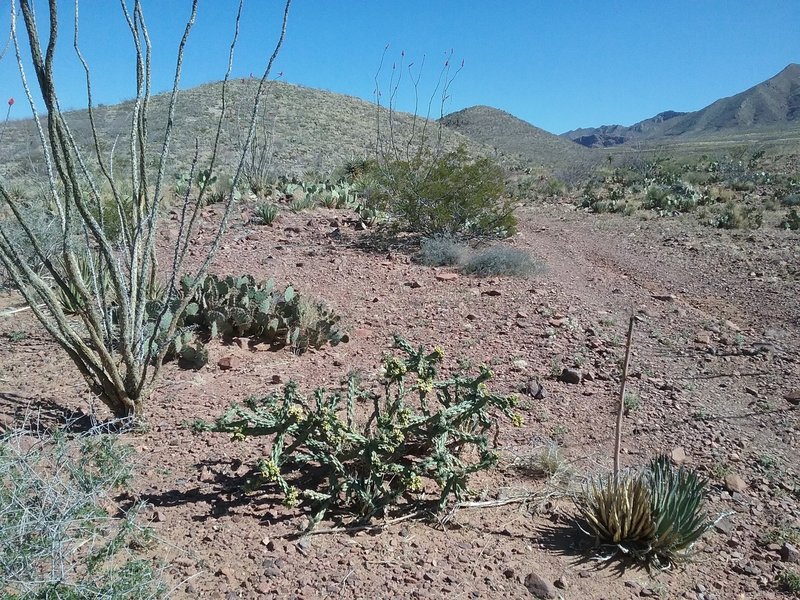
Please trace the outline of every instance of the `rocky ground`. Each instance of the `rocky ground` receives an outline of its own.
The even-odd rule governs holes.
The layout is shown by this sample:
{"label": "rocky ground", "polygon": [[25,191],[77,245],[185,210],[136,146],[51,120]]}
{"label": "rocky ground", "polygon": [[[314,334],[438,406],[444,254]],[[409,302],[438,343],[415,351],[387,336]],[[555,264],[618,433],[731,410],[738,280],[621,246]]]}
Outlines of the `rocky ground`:
{"label": "rocky ground", "polygon": [[[777,581],[784,569],[800,570],[800,471],[798,402],[800,391],[800,234],[771,228],[745,232],[708,229],[691,220],[585,215],[564,204],[521,210],[521,232],[508,243],[532,252],[546,268],[531,278],[475,278],[417,264],[402,245],[370,250],[367,233],[352,226],[343,211],[322,210],[283,216],[272,228],[247,224],[246,215],[232,227],[212,270],[218,273],[269,276],[325,301],[343,315],[352,335],[349,343],[298,356],[239,343],[211,344],[209,365],[195,372],[169,365],[149,406],[149,432],[123,435],[136,450],[138,473],[133,495],[146,501],[176,598],[508,598],[557,597],[581,599],[652,597],[707,599],[788,597]],[[524,426],[503,428],[499,437],[500,469],[473,478],[479,500],[510,500],[504,505],[459,508],[443,523],[407,520],[378,529],[327,533],[296,539],[305,517],[301,511],[285,509],[272,494],[244,496],[240,485],[251,461],[266,450],[263,440],[236,442],[221,434],[193,434],[187,423],[215,418],[233,401],[281,388],[279,383],[295,379],[304,390],[336,385],[353,369],[377,386],[377,369],[395,331],[417,344],[445,346],[450,365],[488,363],[496,373],[494,389],[505,392],[543,388],[544,398],[523,395]],[[623,465],[640,465],[661,452],[709,477],[708,509],[713,516],[725,515],[699,543],[695,558],[681,569],[654,574],[585,560],[571,523],[574,510],[567,494],[587,475],[610,469],[621,362],[630,315],[636,316],[623,438]],[[0,319],[0,414],[8,422],[32,410],[48,415],[97,409],[76,371],[26,310]],[[530,469],[556,447],[563,460],[556,477],[544,477]],[[216,213],[209,208],[206,233],[197,236],[194,253],[201,257]],[[0,310],[19,305],[17,296],[0,296]]]}

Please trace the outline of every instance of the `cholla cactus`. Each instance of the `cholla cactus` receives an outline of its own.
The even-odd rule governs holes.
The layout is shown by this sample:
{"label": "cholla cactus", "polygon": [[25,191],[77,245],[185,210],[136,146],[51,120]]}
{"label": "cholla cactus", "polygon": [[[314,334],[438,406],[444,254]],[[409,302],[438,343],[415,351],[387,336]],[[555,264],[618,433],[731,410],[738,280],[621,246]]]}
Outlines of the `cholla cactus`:
{"label": "cholla cactus", "polygon": [[[274,435],[270,457],[261,459],[254,470],[255,485],[277,485],[288,503],[302,502],[310,506],[312,513],[309,528],[315,526],[330,508],[353,513],[362,520],[381,515],[402,499],[414,504],[433,483],[438,487],[438,508],[443,509],[451,498],[461,500],[468,495],[467,482],[472,473],[492,467],[498,458],[489,445],[488,432],[497,422],[489,411],[496,410],[513,420],[516,397],[491,393],[486,385],[492,373],[484,367],[476,377],[457,376],[444,380],[438,378],[437,367],[444,354],[440,347],[430,352],[414,348],[402,338],[395,337],[395,347],[404,353],[405,357],[389,356],[384,360],[385,394],[371,396],[350,377],[345,390],[330,392],[320,388],[310,399],[300,393],[295,383],[287,384],[282,393],[232,406],[217,422],[214,429],[244,437]],[[319,480],[310,484],[306,478],[299,489],[289,482],[299,470],[307,471],[308,465],[319,466]],[[371,398],[374,404],[366,420],[358,422],[355,415],[355,402]]]}

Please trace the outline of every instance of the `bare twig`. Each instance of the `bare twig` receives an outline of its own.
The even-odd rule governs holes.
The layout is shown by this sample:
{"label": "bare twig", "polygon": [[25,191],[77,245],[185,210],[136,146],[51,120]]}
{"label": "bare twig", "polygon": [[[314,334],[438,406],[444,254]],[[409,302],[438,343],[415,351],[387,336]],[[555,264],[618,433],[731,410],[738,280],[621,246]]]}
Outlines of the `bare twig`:
{"label": "bare twig", "polygon": [[625,357],[623,365],[616,423],[616,428],[614,454],[614,475],[616,476],[619,471],[619,461],[621,445],[622,425],[624,410],[624,403],[627,381],[627,377],[634,326],[636,317],[631,315],[628,328]]}

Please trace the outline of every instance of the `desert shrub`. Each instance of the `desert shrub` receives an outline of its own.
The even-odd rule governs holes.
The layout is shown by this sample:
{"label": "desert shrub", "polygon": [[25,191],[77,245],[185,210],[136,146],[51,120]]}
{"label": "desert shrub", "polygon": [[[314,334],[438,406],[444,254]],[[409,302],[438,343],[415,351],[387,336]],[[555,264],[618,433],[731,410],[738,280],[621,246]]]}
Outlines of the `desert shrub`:
{"label": "desert shrub", "polygon": [[30,431],[17,430],[5,434],[0,441],[0,574],[2,597],[9,600],[38,598],[97,599],[149,599],[166,597],[166,587],[155,565],[135,553],[153,540],[151,533],[137,522],[141,506],[124,511],[122,517],[110,517],[108,507],[116,493],[125,488],[132,476],[129,457],[133,449],[119,444],[114,437],[106,435],[82,435],[72,439],[61,433],[36,435]]}
{"label": "desert shrub", "polygon": [[709,224],[715,227],[725,229],[757,229],[761,227],[763,220],[763,211],[756,207],[749,207],[732,201],[727,203],[723,210],[710,219]]}
{"label": "desert shrub", "polygon": [[642,203],[643,208],[655,210],[662,214],[669,214],[689,212],[693,211],[698,205],[702,198],[701,194],[696,190],[692,184],[682,181],[677,181],[670,186],[658,185],[653,185],[648,188]]}
{"label": "desert shrub", "polygon": [[793,193],[782,197],[780,201],[781,205],[785,207],[800,207],[800,193]]}
{"label": "desert shrub", "polygon": [[[475,377],[458,375],[439,380],[437,370],[444,353],[439,347],[428,353],[395,336],[395,346],[405,357],[388,356],[383,360],[384,395],[362,390],[354,377],[348,378],[346,390],[331,392],[319,388],[310,399],[302,395],[294,382],[285,386],[282,394],[276,393],[232,407],[218,419],[212,429],[233,434],[236,439],[269,436],[273,437],[270,453],[256,463],[253,474],[253,486],[269,485],[278,488],[288,506],[306,504],[311,510],[309,529],[315,526],[331,508],[345,511],[365,521],[385,514],[404,498],[412,505],[423,498],[428,480],[438,487],[438,509],[443,509],[451,497],[462,501],[467,495],[470,474],[495,466],[498,456],[490,449],[488,432],[498,425],[492,411],[498,410],[518,424],[521,418],[512,412],[517,397],[494,394],[486,387],[493,374],[484,366]],[[356,419],[356,402],[372,400],[372,408],[365,420]]]}
{"label": "desert shrub", "polygon": [[468,258],[463,266],[463,272],[481,277],[494,276],[507,276],[526,277],[532,275],[541,270],[541,265],[526,251],[502,245],[498,245],[489,247],[477,252]]}
{"label": "desert shrub", "polygon": [[792,230],[800,230],[800,214],[797,209],[791,208],[787,213],[786,217],[782,221],[780,225],[782,228]]}
{"label": "desert shrub", "polygon": [[595,549],[610,558],[620,552],[636,561],[659,568],[666,567],[690,555],[693,545],[712,525],[703,509],[706,482],[686,467],[675,467],[665,455],[653,459],[645,470],[614,474],[590,480],[575,502],[581,517],[581,529],[594,539]]}
{"label": "desert shrub", "polygon": [[516,231],[516,219],[511,201],[503,198],[505,191],[505,177],[502,169],[487,158],[470,158],[463,146],[454,151],[433,155],[427,152],[419,152],[413,159],[389,161],[379,169],[380,181],[390,194],[389,209],[408,230],[429,236],[444,235],[471,237],[507,237]]}
{"label": "desert shrub", "polygon": [[306,194],[292,200],[288,205],[288,208],[291,212],[296,213],[302,212],[316,207],[316,200],[314,194]]}
{"label": "desert shrub", "polygon": [[278,206],[268,202],[263,202],[256,205],[254,212],[254,217],[258,223],[265,225],[272,225],[279,214]]}
{"label": "desert shrub", "polygon": [[790,569],[786,569],[779,574],[776,579],[779,584],[788,592],[791,594],[800,595],[800,572],[795,571]]}
{"label": "desert shrub", "polygon": [[423,239],[420,244],[419,261],[423,264],[429,266],[452,266],[460,264],[468,251],[468,247],[448,236],[437,236]]}

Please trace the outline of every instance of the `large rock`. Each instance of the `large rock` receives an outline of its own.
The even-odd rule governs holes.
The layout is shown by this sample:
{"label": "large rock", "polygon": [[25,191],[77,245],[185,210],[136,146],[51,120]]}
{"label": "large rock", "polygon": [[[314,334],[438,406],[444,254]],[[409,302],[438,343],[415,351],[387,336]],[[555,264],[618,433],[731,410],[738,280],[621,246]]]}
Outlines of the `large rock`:
{"label": "large rock", "polygon": [[558,597],[557,591],[553,585],[539,575],[531,571],[526,577],[524,583],[525,586],[534,597],[545,600],[548,599],[554,599]]}

